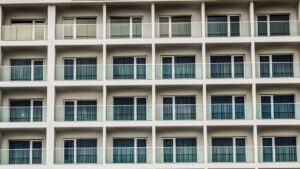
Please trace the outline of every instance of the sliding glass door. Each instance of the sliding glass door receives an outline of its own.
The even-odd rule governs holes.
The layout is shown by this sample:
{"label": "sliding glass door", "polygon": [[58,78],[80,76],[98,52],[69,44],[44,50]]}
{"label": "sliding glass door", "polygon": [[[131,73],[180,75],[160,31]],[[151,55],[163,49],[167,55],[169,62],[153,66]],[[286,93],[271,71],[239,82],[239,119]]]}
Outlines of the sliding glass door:
{"label": "sliding glass door", "polygon": [[93,100],[81,100],[73,101],[75,100],[71,100],[69,101],[65,101],[64,103],[65,121],[96,121],[97,119],[97,101]]}
{"label": "sliding glass door", "polygon": [[273,14],[269,15],[258,15],[257,18],[257,35],[260,36],[286,36],[290,35],[290,26],[289,15],[287,14]]}
{"label": "sliding glass door", "polygon": [[195,57],[193,56],[163,56],[162,59],[162,75],[163,79],[178,79],[195,78],[196,71],[195,68]]}
{"label": "sliding glass door", "polygon": [[264,55],[260,56],[260,77],[293,77],[294,75],[294,69],[293,56],[291,55]]}
{"label": "sliding glass door", "polygon": [[127,139],[123,138],[125,139],[113,139],[113,163],[145,163],[147,162],[146,143],[146,139],[141,138],[133,139],[134,138]]}
{"label": "sliding glass door", "polygon": [[141,38],[143,29],[142,26],[142,18],[140,17],[110,17],[110,38]]}
{"label": "sliding glass door", "polygon": [[196,97],[194,96],[177,96],[169,97],[171,96],[167,96],[163,97],[163,120],[195,120],[196,118]]}
{"label": "sliding glass door", "polygon": [[97,32],[96,27],[97,29],[96,22],[96,18],[65,18],[64,17],[63,22],[64,39],[95,39],[96,37]]}
{"label": "sliding glass door", "polygon": [[113,60],[113,79],[146,79],[146,58],[144,57],[114,57]]}
{"label": "sliding glass door", "polygon": [[243,78],[245,73],[244,72],[244,60],[243,56],[211,56],[210,59],[210,77],[213,78]]}
{"label": "sliding glass door", "polygon": [[229,36],[231,37],[240,36],[240,17],[238,16],[208,16],[207,19],[207,25],[208,37],[225,37]]}
{"label": "sliding glass door", "polygon": [[36,81],[43,80],[44,69],[42,60],[23,59],[12,59],[10,60],[11,64],[11,80],[14,81],[28,81],[32,80]]}
{"label": "sliding glass door", "polygon": [[42,164],[42,141],[38,140],[26,141],[18,141],[12,140],[14,141],[9,141],[9,164]]}
{"label": "sliding glass door", "polygon": [[245,119],[245,103],[244,96],[211,96],[211,115],[212,119]]}
{"label": "sliding glass door", "polygon": [[147,118],[146,102],[146,98],[142,97],[115,97],[114,99],[113,112],[113,116],[114,120],[146,120]]}
{"label": "sliding glass door", "polygon": [[64,59],[64,80],[96,80],[97,78],[97,59],[95,58],[78,58],[74,59],[74,58],[67,59],[68,58]]}
{"label": "sliding glass door", "polygon": [[74,163],[97,163],[97,139],[66,139],[68,140],[64,140],[64,162],[65,164]]}
{"label": "sliding glass door", "polygon": [[43,101],[41,100],[10,100],[10,114],[9,116],[10,122],[28,122],[32,121],[35,122],[39,122],[43,120]]}
{"label": "sliding glass door", "polygon": [[159,37],[191,37],[191,31],[192,33],[191,26],[191,16],[163,16],[159,17]]}

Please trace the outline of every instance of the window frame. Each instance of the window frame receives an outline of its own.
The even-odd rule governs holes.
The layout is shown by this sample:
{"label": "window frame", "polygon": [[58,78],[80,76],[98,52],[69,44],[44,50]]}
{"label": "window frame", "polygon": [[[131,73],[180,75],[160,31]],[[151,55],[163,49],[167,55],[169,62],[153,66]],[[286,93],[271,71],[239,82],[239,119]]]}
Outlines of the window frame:
{"label": "window frame", "polygon": [[[223,36],[226,37],[241,37],[242,31],[241,25],[242,23],[241,18],[241,14],[230,14],[226,15],[225,13],[225,15],[219,14],[208,14],[206,17],[206,21],[208,21],[208,18],[208,17],[221,16],[227,17],[227,36]],[[239,34],[240,32],[239,36],[231,36],[231,24],[230,17],[232,17],[233,16],[238,16],[239,18]],[[208,25],[207,23],[206,26],[206,30],[208,30]],[[208,31],[206,36],[209,37],[208,33]],[[219,22],[214,22],[217,23]],[[216,36],[219,37],[221,36]],[[207,22],[208,23],[210,22]]]}

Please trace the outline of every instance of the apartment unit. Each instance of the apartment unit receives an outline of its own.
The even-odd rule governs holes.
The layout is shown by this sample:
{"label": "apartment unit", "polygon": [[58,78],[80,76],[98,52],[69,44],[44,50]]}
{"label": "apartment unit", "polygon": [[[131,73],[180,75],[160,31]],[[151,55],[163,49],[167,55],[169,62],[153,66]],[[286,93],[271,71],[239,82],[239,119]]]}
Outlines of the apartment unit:
{"label": "apartment unit", "polygon": [[300,169],[300,0],[245,0],[241,1],[221,0],[139,0],[93,0],[0,0],[0,169],[83,169],[226,169],[230,168],[247,169],[284,169],[289,168]]}

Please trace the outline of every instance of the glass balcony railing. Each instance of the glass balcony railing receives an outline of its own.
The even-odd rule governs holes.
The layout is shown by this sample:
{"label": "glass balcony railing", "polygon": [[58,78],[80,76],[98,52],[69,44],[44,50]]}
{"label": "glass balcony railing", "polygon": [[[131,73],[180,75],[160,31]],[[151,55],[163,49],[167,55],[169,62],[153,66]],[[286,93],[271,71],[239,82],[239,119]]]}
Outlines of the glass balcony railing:
{"label": "glass balcony railing", "polygon": [[208,149],[208,162],[211,163],[233,163],[231,162],[240,163],[254,163],[254,147],[252,146],[235,146],[237,147],[231,146],[209,146]]}
{"label": "glass balcony railing", "polygon": [[21,25],[3,25],[2,28],[2,40],[7,41],[23,41],[42,40],[46,40],[47,38],[47,25],[23,25],[19,24]]}
{"label": "glass balcony railing", "polygon": [[201,30],[202,26],[201,22],[178,22],[176,23],[156,23],[156,38],[198,38],[202,37],[202,35]]}
{"label": "glass balcony railing", "polygon": [[299,26],[300,28],[299,21],[294,21],[290,20],[292,21],[257,21],[253,24],[255,24],[255,36],[261,37],[272,36],[298,36],[300,35],[300,31]]}
{"label": "glass balcony railing", "polygon": [[152,38],[152,34],[151,27],[152,27],[151,23],[107,23],[107,38],[110,39],[136,39],[140,38],[141,39],[145,39]]}
{"label": "glass balcony railing", "polygon": [[147,121],[152,120],[152,116],[151,109],[152,111],[152,106],[146,105],[140,105],[136,106],[132,105],[107,105],[109,106],[106,106],[107,115],[106,113],[107,121]]}
{"label": "glass balcony railing", "polygon": [[111,65],[113,64],[109,64],[105,67],[107,67],[107,79],[112,80],[149,80],[152,78],[151,65],[149,64],[135,64],[137,65],[131,64],[117,64]]}
{"label": "glass balcony railing", "polygon": [[158,121],[165,120],[171,120],[175,121],[180,120],[202,120],[203,118],[203,112],[202,105],[196,104],[179,104],[173,105],[169,104],[171,105],[156,105],[156,120],[160,120]]}
{"label": "glass balcony railing", "polygon": [[0,152],[1,153],[0,164],[5,165],[37,165],[46,164],[46,150],[44,149],[1,149]]}
{"label": "glass balcony railing", "polygon": [[270,119],[270,120],[275,119],[300,119],[300,104],[298,103],[272,103],[274,104],[266,103],[259,103],[261,104],[257,104],[257,119],[267,120]]}
{"label": "glass balcony railing", "polygon": [[240,22],[207,22],[206,25],[207,31],[206,36],[209,37],[250,37],[250,22],[248,21],[242,21]]}
{"label": "glass balcony railing", "polygon": [[244,78],[251,78],[251,73],[252,75],[251,68],[252,64],[250,63],[209,63],[206,65],[207,69],[207,78],[212,78],[210,79],[217,78],[235,78],[239,79]]}
{"label": "glass balcony railing", "polygon": [[274,62],[270,63],[266,62],[262,62],[260,63],[256,63],[256,77],[259,78],[296,78],[300,77],[300,63],[290,62]]}
{"label": "glass balcony railing", "polygon": [[106,163],[109,164],[151,164],[152,162],[152,148],[150,147],[110,147],[106,148]]}
{"label": "glass balcony railing", "polygon": [[43,81],[47,80],[47,66],[45,65],[36,65],[32,66],[0,66],[0,77],[1,81]]}
{"label": "glass balcony railing", "polygon": [[102,78],[102,65],[90,64],[86,64],[82,65],[56,65],[55,68],[55,80],[101,80]]}
{"label": "glass balcony railing", "polygon": [[57,24],[56,27],[56,39],[61,40],[65,40],[86,39],[101,39],[103,38],[102,25],[100,24]]}
{"label": "glass balcony railing", "polygon": [[44,122],[46,121],[46,117],[47,107],[41,106],[35,106],[33,107],[1,107],[0,110],[0,122]]}
{"label": "glass balcony railing", "polygon": [[252,104],[246,103],[242,104],[208,104],[207,107],[207,119],[210,120],[251,120],[253,119],[252,110]]}
{"label": "glass balcony railing", "polygon": [[55,121],[60,122],[71,122],[90,121],[102,121],[102,106],[96,105],[85,105],[69,106],[65,106],[61,105],[63,106],[56,106],[55,109]]}
{"label": "glass balcony railing", "polygon": [[157,69],[155,71],[156,75],[156,79],[160,80],[163,79],[168,79],[166,80],[175,79],[201,79],[202,77],[202,64],[194,63],[185,63],[181,64],[156,64],[155,68]]}
{"label": "glass balcony railing", "polygon": [[54,164],[102,164],[103,162],[102,151],[104,150],[101,148],[96,147],[94,148],[55,148],[54,151]]}
{"label": "glass balcony railing", "polygon": [[258,157],[259,163],[299,163],[300,161],[300,147],[298,146],[262,146],[258,147]]}
{"label": "glass balcony railing", "polygon": [[160,147],[156,148],[156,162],[160,164],[163,163],[204,163],[204,151],[203,147]]}

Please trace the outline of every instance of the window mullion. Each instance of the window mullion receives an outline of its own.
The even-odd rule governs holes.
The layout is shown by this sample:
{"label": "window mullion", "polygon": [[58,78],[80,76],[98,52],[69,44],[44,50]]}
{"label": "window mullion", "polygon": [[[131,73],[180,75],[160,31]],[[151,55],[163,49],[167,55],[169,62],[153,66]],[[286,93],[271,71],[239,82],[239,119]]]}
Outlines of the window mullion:
{"label": "window mullion", "polygon": [[172,120],[176,120],[176,107],[175,100],[175,96],[172,96]]}
{"label": "window mullion", "polygon": [[35,20],[33,20],[32,23],[32,40],[35,40]]}
{"label": "window mullion", "polygon": [[172,37],[172,23],[170,15],[168,18],[170,19],[168,19],[169,21],[169,27],[168,25],[169,31],[169,37]]}
{"label": "window mullion", "polygon": [[75,18],[73,18],[73,39],[77,39],[76,33],[76,29],[77,25],[76,27],[77,23],[77,19]]}

